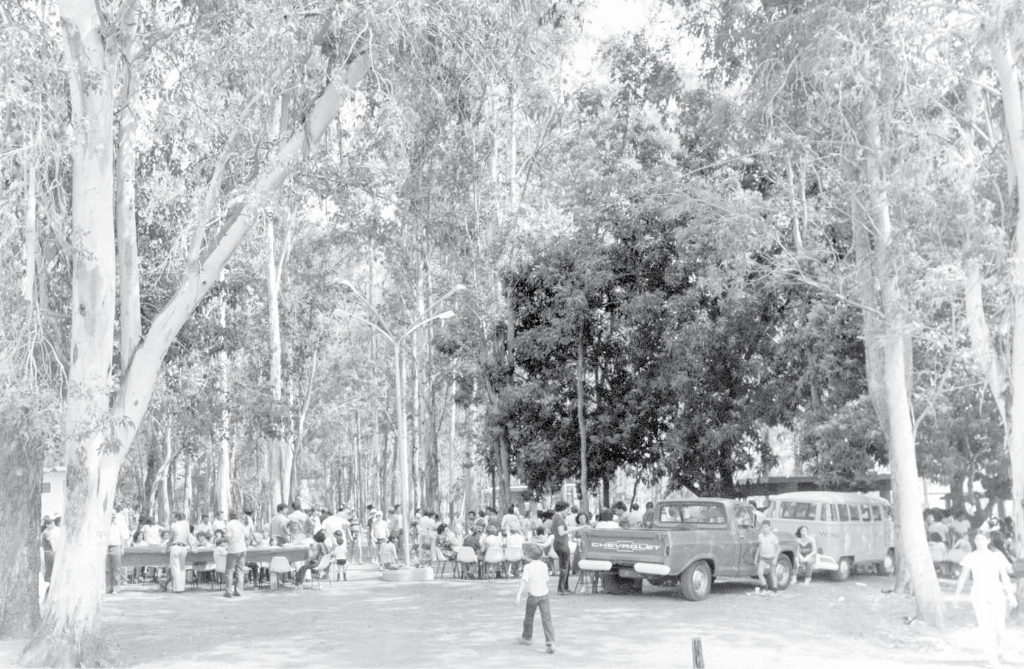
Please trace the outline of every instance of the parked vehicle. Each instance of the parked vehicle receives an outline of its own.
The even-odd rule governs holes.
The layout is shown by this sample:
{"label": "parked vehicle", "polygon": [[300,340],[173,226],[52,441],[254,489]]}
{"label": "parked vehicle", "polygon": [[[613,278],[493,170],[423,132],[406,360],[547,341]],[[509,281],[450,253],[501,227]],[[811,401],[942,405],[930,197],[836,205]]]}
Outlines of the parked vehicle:
{"label": "parked vehicle", "polygon": [[[719,577],[756,577],[755,555],[758,529],[755,525],[755,511],[747,502],[731,499],[700,498],[687,500],[659,502],[654,509],[652,529],[592,530],[582,538],[583,558],[581,568],[604,572],[605,591],[616,593],[640,592],[643,579],[659,586],[679,584],[684,598],[694,601],[703,600],[709,594],[713,580]],[[797,544],[792,533],[777,531],[781,552],[775,573],[778,590],[790,585]]]}
{"label": "parked vehicle", "polygon": [[891,574],[894,568],[895,554],[892,514],[889,502],[879,497],[864,494],[821,491],[808,491],[774,495],[764,514],[775,527],[795,533],[800,526],[806,526],[817,542],[819,556],[814,571],[830,571],[836,580],[846,580],[856,565],[869,564],[877,566],[883,573]]}

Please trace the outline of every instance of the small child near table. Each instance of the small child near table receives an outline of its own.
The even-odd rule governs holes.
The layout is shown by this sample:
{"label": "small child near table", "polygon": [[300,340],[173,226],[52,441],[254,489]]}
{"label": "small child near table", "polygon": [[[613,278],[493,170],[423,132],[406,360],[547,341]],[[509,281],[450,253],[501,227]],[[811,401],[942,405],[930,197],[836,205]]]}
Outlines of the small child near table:
{"label": "small child near table", "polygon": [[402,566],[399,562],[397,552],[394,543],[394,537],[389,537],[380,545],[379,554],[379,558],[381,565],[380,570],[398,570]]}
{"label": "small child near table", "polygon": [[528,645],[532,642],[534,620],[537,609],[540,609],[547,653],[554,653],[554,631],[550,612],[549,593],[547,582],[549,576],[547,567],[541,560],[544,551],[537,543],[527,543],[524,547],[524,555],[528,562],[524,568],[519,589],[516,598],[516,603],[519,604],[524,591],[528,592],[522,635],[516,640],[521,644]]}
{"label": "small child near table", "polygon": [[346,544],[343,530],[339,529],[334,532],[334,537],[336,545],[333,551],[333,556],[341,576],[338,580],[343,580],[347,581],[347,544]]}

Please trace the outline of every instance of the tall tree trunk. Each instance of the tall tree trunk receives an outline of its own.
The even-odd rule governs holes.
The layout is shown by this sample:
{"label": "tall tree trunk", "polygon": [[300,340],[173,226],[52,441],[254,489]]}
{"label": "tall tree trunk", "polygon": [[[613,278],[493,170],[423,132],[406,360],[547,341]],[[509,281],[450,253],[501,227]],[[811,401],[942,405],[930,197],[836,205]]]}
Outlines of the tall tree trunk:
{"label": "tall tree trunk", "polygon": [[186,456],[183,460],[184,474],[184,478],[182,500],[182,511],[185,515],[187,520],[192,521],[193,475],[193,469],[194,465],[190,457]]}
{"label": "tall tree trunk", "polygon": [[476,509],[478,505],[476,494],[476,487],[474,459],[475,453],[473,441],[470,437],[469,424],[470,417],[468,409],[464,411],[465,436],[463,447],[462,462],[464,493],[464,505],[466,512],[472,509]]}
{"label": "tall tree trunk", "polygon": [[[1016,528],[1024,528],[1024,94],[1021,75],[1018,65],[1019,54],[1015,53],[1006,31],[999,31],[991,43],[991,51],[999,81],[1002,98],[1006,138],[1013,181],[1011,192],[1016,192],[1015,215],[1013,241],[1013,256],[1010,273],[1012,289],[1012,354],[1010,366],[1010,385],[1013,390],[1009,413],[1010,417],[1007,444],[1009,450],[1011,474],[1012,519]],[[1024,532],[1018,530],[1015,534],[1016,555],[1024,555]]]}
{"label": "tall tree trunk", "polygon": [[577,414],[580,443],[580,478],[581,510],[585,513],[589,513],[589,505],[587,455],[587,436],[585,414],[584,378],[585,370],[585,350],[581,331],[577,344],[576,384],[577,398]]}
{"label": "tall tree trunk", "polygon": [[39,622],[39,607],[38,584],[40,569],[40,552],[38,548],[41,510],[40,505],[45,445],[26,438],[31,431],[22,429],[30,409],[17,406],[7,405],[0,416],[0,474],[0,529],[0,556],[5,567],[0,574],[0,638],[25,638],[33,632]]}
{"label": "tall tree trunk", "polygon": [[[890,433],[889,454],[899,527],[900,549],[912,581],[918,617],[933,626],[944,628],[944,616],[942,596],[928,547],[919,503],[915,503],[919,478],[916,460],[916,448],[907,381],[910,363],[905,357],[908,326],[900,273],[892,246],[893,228],[883,167],[878,112],[873,94],[869,91],[864,110],[866,153],[865,170],[868,182],[877,255],[875,264],[883,313],[882,351],[886,405]],[[859,220],[853,225],[866,225],[869,221]]]}
{"label": "tall tree trunk", "polygon": [[[230,472],[231,454],[229,396],[230,372],[230,359],[226,350],[219,351],[220,379],[218,392],[222,408],[219,426],[219,457],[217,471],[217,511],[227,514],[230,506],[231,492],[231,477]],[[226,331],[226,303],[223,296],[219,304],[219,324],[222,331]],[[220,279],[223,280],[223,272]]]}
{"label": "tall tree trunk", "polygon": [[68,377],[69,392],[65,410],[67,466],[63,550],[57,555],[51,587],[38,631],[21,657],[26,665],[67,666],[91,663],[91,653],[99,641],[98,616],[103,580],[106,540],[119,469],[151,400],[165,354],[200,301],[216,283],[218,275],[246,235],[266,197],[276,191],[336,117],[352,86],[361,81],[369,66],[369,54],[361,50],[331,73],[331,81],[313,99],[302,126],[277,148],[276,155],[250,186],[252,196],[231,208],[217,234],[208,239],[205,225],[197,225],[185,269],[173,296],[155,318],[126,370],[122,370],[121,386],[112,404],[108,392],[113,353],[116,283],[113,161],[113,49],[107,49],[103,37],[111,32],[95,0],[59,0],[59,10],[66,51],[65,69],[69,74],[74,139],[72,143],[72,222],[75,253],[72,280],[71,362]]}
{"label": "tall tree trunk", "polygon": [[135,147],[137,122],[133,111],[138,85],[138,46],[136,42],[137,24],[136,14],[137,6],[135,2],[129,2],[126,6],[123,22],[125,60],[126,64],[117,103],[118,125],[118,139],[116,159],[116,205],[117,259],[119,290],[120,323],[120,355],[121,369],[126,370],[142,337],[135,196],[136,146]]}
{"label": "tall tree trunk", "polygon": [[106,28],[94,0],[60,0],[59,8],[65,43],[72,112],[72,222],[74,245],[72,277],[71,359],[65,417],[67,459],[63,550],[57,553],[50,592],[37,633],[21,657],[23,664],[42,666],[78,666],[99,641],[98,616],[104,561],[104,547],[124,445],[105,440],[109,381],[113,354],[116,274],[114,229],[113,128],[113,74],[116,68],[104,40]]}

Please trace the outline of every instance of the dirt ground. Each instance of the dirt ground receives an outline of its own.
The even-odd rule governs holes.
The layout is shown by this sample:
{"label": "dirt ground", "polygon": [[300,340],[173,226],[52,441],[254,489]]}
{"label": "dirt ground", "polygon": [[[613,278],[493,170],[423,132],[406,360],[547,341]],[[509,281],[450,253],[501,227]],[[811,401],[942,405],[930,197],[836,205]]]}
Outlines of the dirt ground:
{"label": "dirt ground", "polygon": [[[692,667],[691,641],[700,638],[706,666],[763,668],[789,666],[850,667],[985,667],[977,648],[970,606],[952,604],[952,583],[944,583],[949,628],[943,635],[919,623],[904,623],[913,610],[911,599],[883,593],[892,580],[875,576],[855,576],[843,584],[821,579],[807,586],[798,583],[774,597],[754,596],[751,581],[718,581],[706,602],[686,602],[676,589],[645,586],[641,595],[583,594],[551,597],[558,653],[545,655],[539,618],[532,647],[516,645],[524,609],[515,602],[516,580],[469,581],[445,579],[422,583],[383,583],[374,568],[355,566],[349,569],[349,581],[310,590],[246,591],[243,597],[227,600],[207,586],[178,595],[161,593],[152,585],[127,586],[121,594],[105,598],[102,615],[111,643],[125,665],[144,667],[219,667],[229,663],[240,666],[323,667]],[[1024,668],[1024,628],[1016,621],[1010,624],[1006,666]],[[0,666],[13,664],[18,644],[0,644]]]}

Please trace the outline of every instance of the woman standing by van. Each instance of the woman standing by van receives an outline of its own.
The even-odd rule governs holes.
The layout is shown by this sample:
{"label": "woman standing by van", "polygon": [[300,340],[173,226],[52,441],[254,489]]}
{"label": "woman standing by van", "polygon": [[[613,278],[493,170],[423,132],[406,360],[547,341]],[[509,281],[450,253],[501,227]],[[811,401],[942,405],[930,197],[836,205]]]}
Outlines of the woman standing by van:
{"label": "woman standing by van", "polygon": [[1010,566],[1005,557],[1000,553],[989,550],[989,538],[984,534],[979,532],[975,537],[975,549],[961,560],[961,574],[957,583],[954,600],[959,603],[961,592],[969,576],[973,580],[970,596],[978,626],[982,634],[985,651],[993,665],[997,665],[1003,661],[1003,647],[1006,625],[1007,607],[1014,608],[1017,604],[1010,580],[1009,573]]}
{"label": "woman standing by van", "polygon": [[810,583],[814,566],[817,561],[818,552],[816,540],[811,536],[807,526],[802,524],[797,530],[796,535],[799,551],[796,563],[796,571],[797,575],[802,564],[806,566],[806,573],[804,583],[806,586]]}

